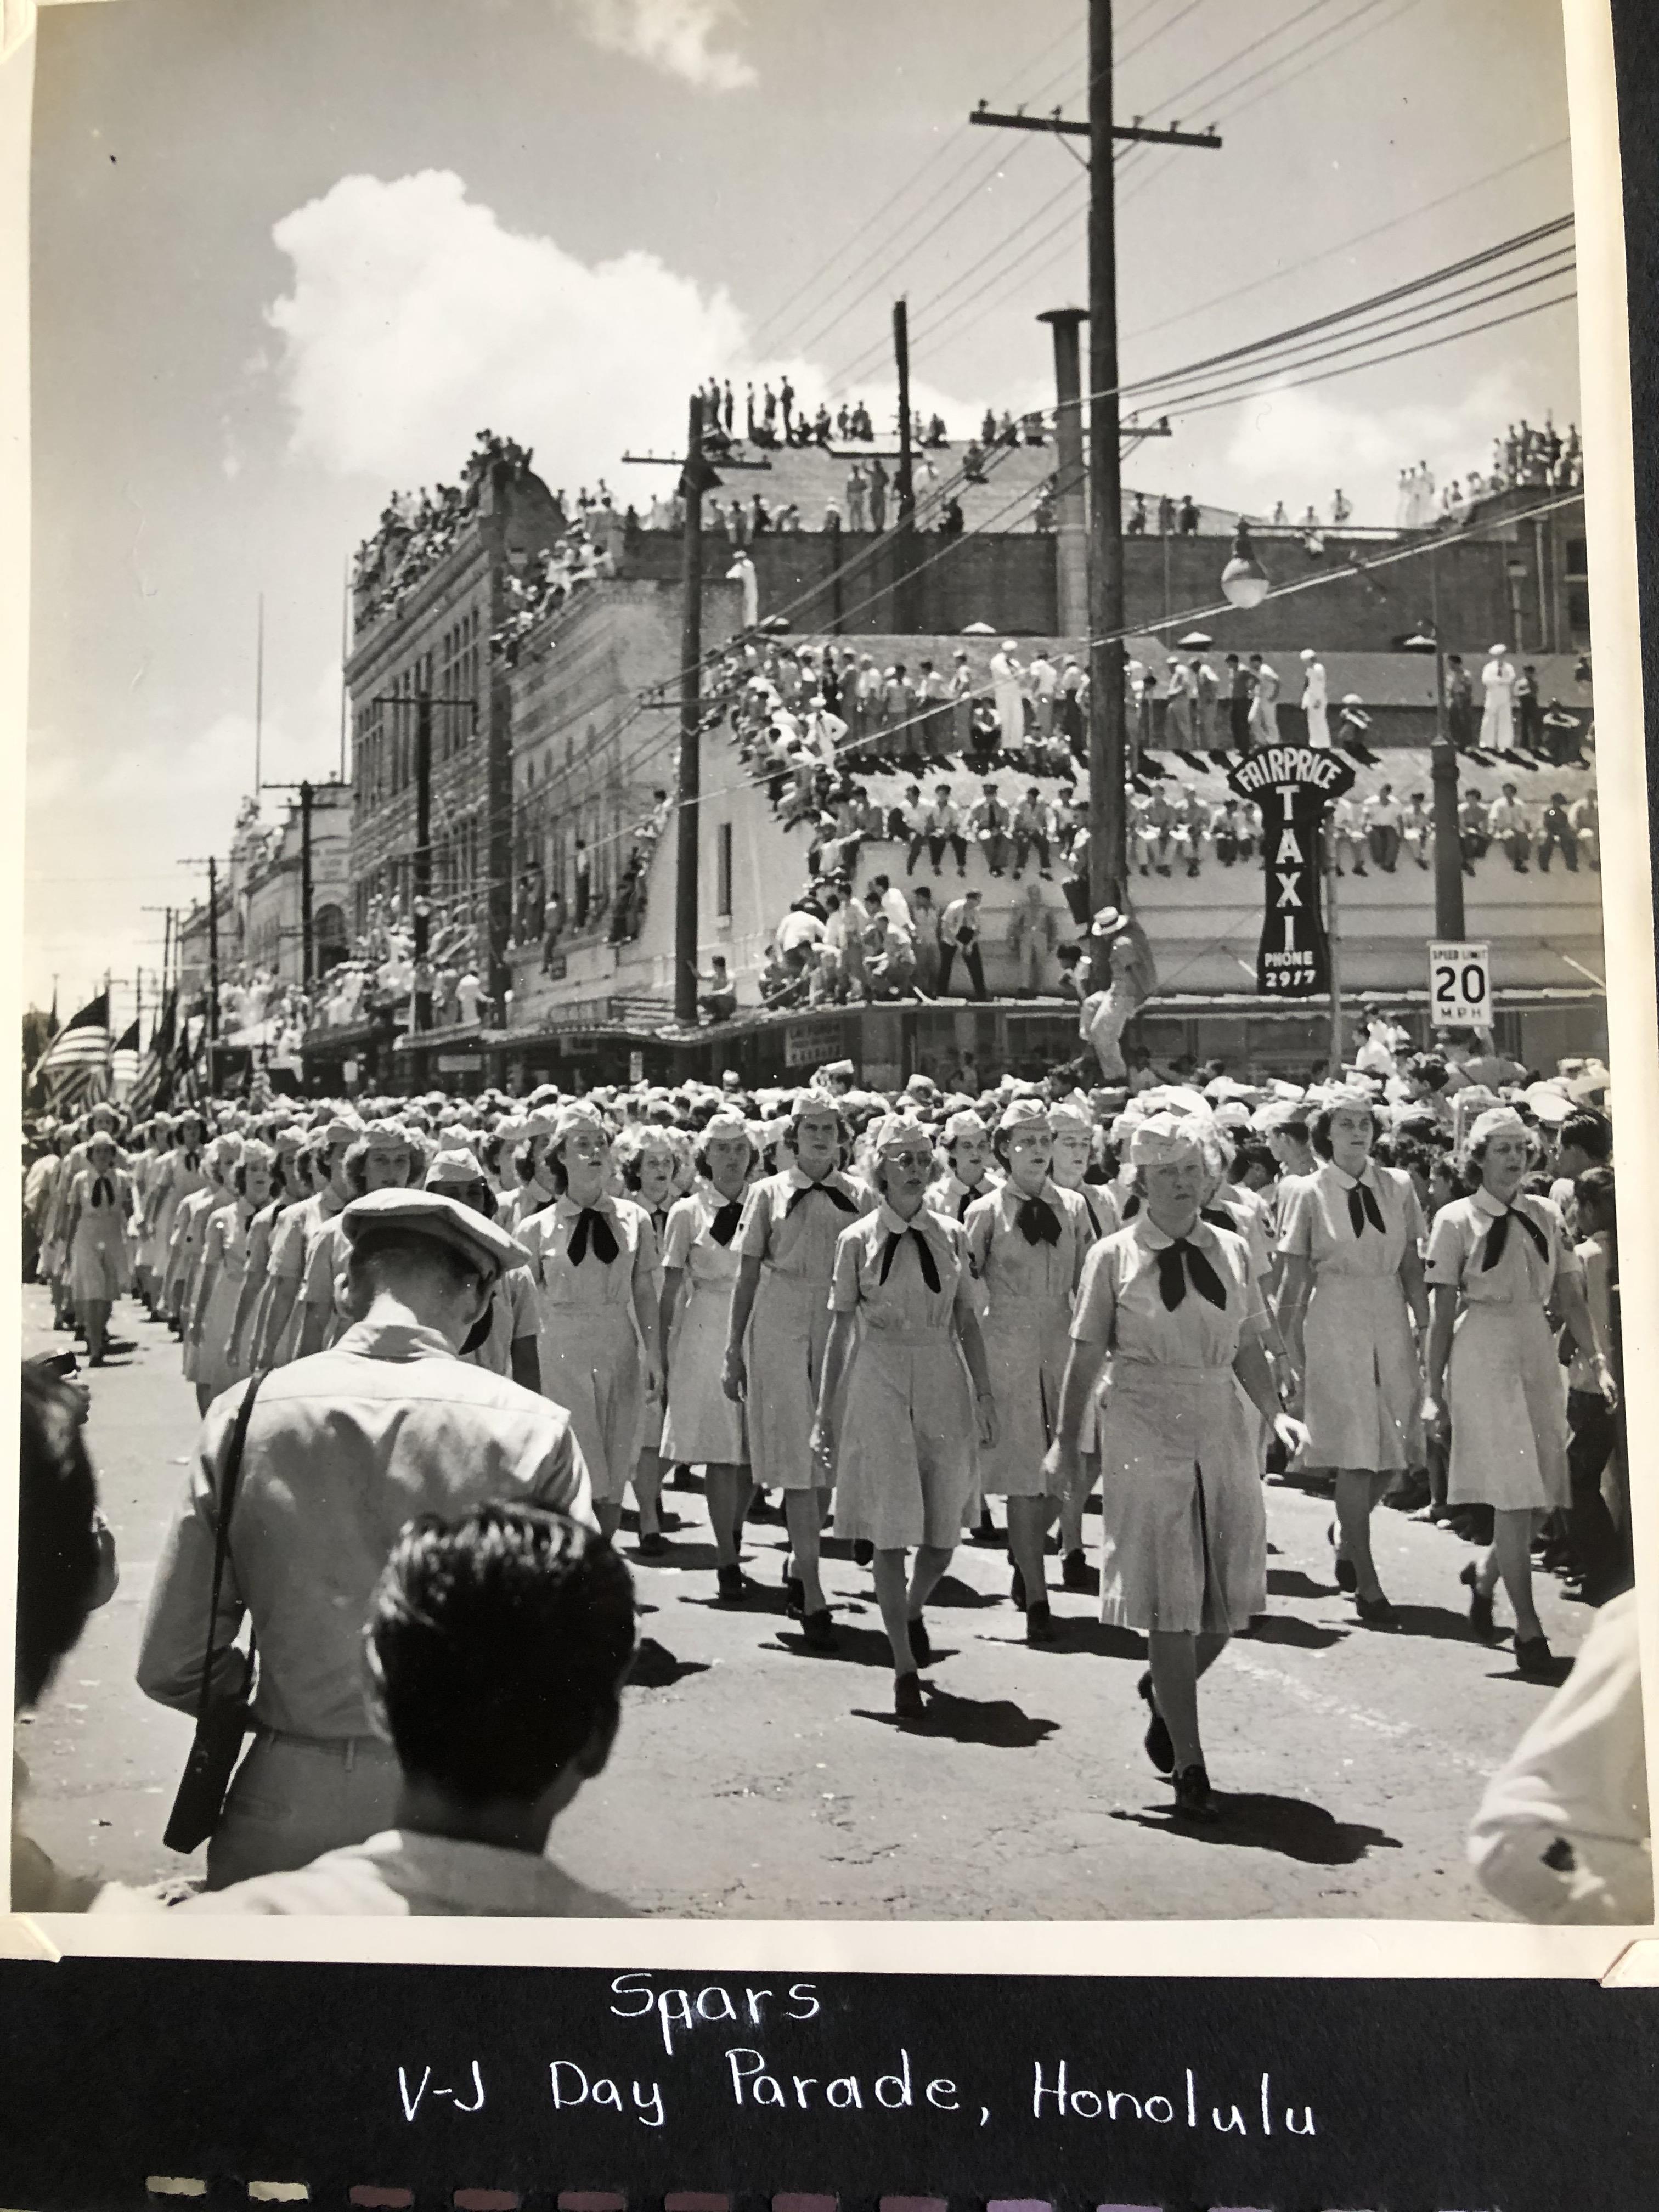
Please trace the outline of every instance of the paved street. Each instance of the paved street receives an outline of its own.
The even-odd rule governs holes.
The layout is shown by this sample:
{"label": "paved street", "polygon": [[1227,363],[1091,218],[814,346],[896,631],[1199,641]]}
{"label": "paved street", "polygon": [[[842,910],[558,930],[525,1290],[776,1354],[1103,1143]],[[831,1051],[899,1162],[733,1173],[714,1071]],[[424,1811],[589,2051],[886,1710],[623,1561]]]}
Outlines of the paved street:
{"label": "paved street", "polygon": [[[1000,1553],[963,1547],[932,1618],[937,1661],[926,1726],[903,1731],[893,1722],[887,1649],[866,1575],[836,1545],[825,1575],[842,1646],[836,1659],[806,1653],[782,1608],[781,1528],[753,1528],[747,1562],[763,1595],[747,1612],[719,1610],[701,1495],[666,1492],[683,1524],[666,1560],[635,1562],[646,1643],[612,1765],[555,1829],[555,1852],[573,1873],[653,1911],[695,1916],[1019,1918],[1307,1916],[1503,1918],[1464,1872],[1462,1832],[1483,1783],[1548,1694],[1517,1677],[1506,1644],[1488,1650],[1468,1638],[1456,1578],[1468,1547],[1387,1510],[1378,1515],[1378,1566],[1405,1624],[1395,1635],[1359,1630],[1330,1572],[1328,1501],[1277,1484],[1268,1490],[1271,1611],[1207,1678],[1202,1713],[1211,1775],[1228,1816],[1211,1832],[1171,1832],[1169,1791],[1143,1756],[1138,1638],[1099,1626],[1090,1598],[1056,1592],[1060,1649],[1028,1650]],[[134,1655],[159,1543],[185,1474],[197,1421],[173,1340],[125,1304],[115,1324],[140,1350],[93,1376],[90,1445],[121,1555],[122,1582],[20,1739],[33,1781],[27,1825],[61,1863],[136,1882],[200,1868],[165,1850],[161,1837],[190,1725],[144,1700],[131,1681]],[[1576,1649],[1589,1617],[1543,1578],[1540,1607],[1558,1653]],[[44,1291],[24,1290],[25,1352],[56,1345]]]}

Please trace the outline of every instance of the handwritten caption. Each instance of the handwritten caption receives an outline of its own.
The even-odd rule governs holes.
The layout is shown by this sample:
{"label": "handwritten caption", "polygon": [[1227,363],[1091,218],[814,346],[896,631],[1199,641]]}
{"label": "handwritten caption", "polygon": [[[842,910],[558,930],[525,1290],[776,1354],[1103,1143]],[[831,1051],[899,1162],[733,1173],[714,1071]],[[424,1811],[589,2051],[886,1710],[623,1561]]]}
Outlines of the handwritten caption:
{"label": "handwritten caption", "polygon": [[[726,2042],[721,2051],[723,2087],[738,2112],[903,2112],[924,2108],[986,2127],[997,2099],[1011,2114],[1029,2101],[1030,2118],[1039,2122],[1141,2124],[1242,2135],[1313,2136],[1318,2129],[1312,2105],[1283,2102],[1266,2070],[1243,2096],[1228,2082],[1218,2103],[1214,2087],[1186,2067],[1176,2081],[1115,2084],[1064,2055],[1031,2060],[1029,2090],[1010,2081],[969,2092],[954,2076],[932,2073],[902,2045],[884,2073],[801,2074],[775,2058],[764,2042],[820,2018],[823,2006],[811,1981],[795,1981],[783,1988],[746,1984],[658,1987],[651,1975],[620,1974],[611,1984],[612,2017],[640,2022],[672,2065],[685,2057],[690,2040],[712,2029],[753,2035],[754,2041]],[[548,2091],[552,2110],[609,2112],[652,2130],[666,2125],[670,2107],[662,2075],[602,2073],[584,2059],[563,2054],[548,2061]],[[397,2067],[397,2086],[404,2118],[412,2126],[426,2110],[473,2116],[485,2110],[488,2095],[482,2062],[473,2057],[447,2082],[434,2081],[433,2065]],[[708,2095],[706,2079],[700,2081],[686,2097]]]}

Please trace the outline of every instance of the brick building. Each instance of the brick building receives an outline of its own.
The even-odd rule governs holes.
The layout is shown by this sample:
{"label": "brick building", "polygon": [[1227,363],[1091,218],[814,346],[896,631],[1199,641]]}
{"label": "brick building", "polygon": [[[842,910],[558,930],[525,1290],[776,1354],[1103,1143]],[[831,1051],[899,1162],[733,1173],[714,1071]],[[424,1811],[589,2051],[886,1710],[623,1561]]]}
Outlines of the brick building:
{"label": "brick building", "polygon": [[564,514],[523,455],[484,458],[471,474],[467,500],[428,565],[411,578],[399,574],[393,595],[360,581],[355,594],[354,639],[346,672],[354,740],[349,925],[354,935],[366,929],[376,901],[394,902],[405,917],[411,910],[416,841],[418,740],[422,711],[430,715],[432,898],[440,915],[461,915],[476,925],[479,970],[498,1006],[508,980],[505,957],[511,923],[512,799],[508,696],[504,672],[491,664],[489,637],[503,616],[505,578],[564,533]]}

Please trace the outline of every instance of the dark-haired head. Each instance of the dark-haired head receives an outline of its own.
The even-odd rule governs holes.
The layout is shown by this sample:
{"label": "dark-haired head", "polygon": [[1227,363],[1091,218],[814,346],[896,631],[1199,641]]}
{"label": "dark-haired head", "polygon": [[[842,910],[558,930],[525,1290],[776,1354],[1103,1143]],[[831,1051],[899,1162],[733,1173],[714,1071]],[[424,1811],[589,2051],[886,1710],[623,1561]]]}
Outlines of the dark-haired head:
{"label": "dark-haired head", "polygon": [[375,1593],[366,1634],[376,1698],[406,1778],[465,1806],[564,1801],[605,1762],[619,1721],[621,1686],[635,1644],[632,1582],[626,1565],[605,1540],[560,1512],[494,1503],[449,1524],[430,1515],[410,1523],[394,1547]]}
{"label": "dark-haired head", "polygon": [[76,1644],[90,1610],[98,1603],[106,1555],[98,1532],[96,1486],[84,1443],[82,1402],[73,1389],[31,1361],[22,1363],[15,1693],[19,1709],[38,1705],[62,1658]]}

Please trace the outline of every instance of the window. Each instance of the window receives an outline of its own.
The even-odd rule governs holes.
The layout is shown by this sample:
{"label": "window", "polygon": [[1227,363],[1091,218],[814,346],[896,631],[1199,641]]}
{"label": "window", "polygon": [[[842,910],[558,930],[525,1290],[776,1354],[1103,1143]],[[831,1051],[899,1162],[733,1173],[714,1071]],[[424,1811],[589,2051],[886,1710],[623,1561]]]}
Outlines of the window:
{"label": "window", "polygon": [[730,921],[732,910],[732,827],[729,822],[718,825],[716,836],[716,888],[715,908],[718,920]]}
{"label": "window", "polygon": [[1586,647],[1590,643],[1590,619],[1587,538],[1571,536],[1564,541],[1564,592],[1571,642],[1576,647]]}

